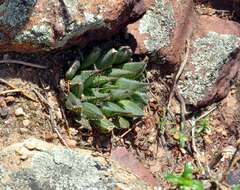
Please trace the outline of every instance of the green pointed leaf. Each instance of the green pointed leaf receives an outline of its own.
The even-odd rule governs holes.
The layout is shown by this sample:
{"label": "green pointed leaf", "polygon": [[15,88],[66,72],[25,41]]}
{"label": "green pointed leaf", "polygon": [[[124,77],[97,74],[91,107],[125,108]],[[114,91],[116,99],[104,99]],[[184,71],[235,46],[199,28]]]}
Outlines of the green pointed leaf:
{"label": "green pointed leaf", "polygon": [[82,66],[81,64],[81,69],[85,69],[90,67],[91,66],[95,64],[97,64],[97,60],[100,58],[101,54],[101,49],[97,47],[95,47],[88,55],[84,60]]}
{"label": "green pointed leaf", "polygon": [[65,75],[65,77],[67,80],[71,80],[75,75],[80,67],[80,61],[79,60],[75,60],[73,64],[71,66],[67,71]]}
{"label": "green pointed leaf", "polygon": [[173,174],[168,174],[165,178],[166,180],[175,185],[182,187],[188,187],[188,188],[192,186],[192,180],[187,179],[181,176],[171,175]]}
{"label": "green pointed leaf", "polygon": [[114,89],[118,89],[118,87],[114,85],[110,84],[106,83],[108,84],[105,84],[101,89],[100,87],[100,92],[105,93],[110,93],[110,91]]}
{"label": "green pointed leaf", "polygon": [[117,119],[115,124],[118,128],[123,129],[128,129],[130,127],[130,123],[129,122],[126,118],[119,116]]}
{"label": "green pointed leaf", "polygon": [[106,93],[102,93],[98,91],[99,90],[92,88],[94,89],[90,89],[91,95],[89,96],[84,96],[82,97],[82,101],[86,101],[96,104],[96,103],[100,103],[104,101],[110,100],[111,96],[110,94]]}
{"label": "green pointed leaf", "polygon": [[67,109],[75,113],[80,113],[82,108],[82,104],[81,100],[74,95],[75,94],[70,93],[69,94],[66,98],[65,105]]}
{"label": "green pointed leaf", "polygon": [[107,76],[119,78],[122,77],[129,78],[133,77],[134,73],[131,72],[127,70],[113,68],[114,69],[110,69],[112,70],[106,74],[109,75]]}
{"label": "green pointed leaf", "polygon": [[140,92],[136,91],[138,92],[134,92],[134,93],[131,97],[132,100],[136,103],[142,108],[146,105],[148,104],[149,98],[146,93]]}
{"label": "green pointed leaf", "polygon": [[123,46],[119,48],[117,53],[115,62],[113,63],[117,65],[118,64],[126,63],[126,62],[130,61],[131,57],[132,57],[133,53],[130,47],[128,46]]}
{"label": "green pointed leaf", "polygon": [[80,116],[75,117],[75,122],[79,124],[81,127],[79,128],[84,129],[91,130],[92,128],[89,122],[90,121],[84,118],[79,115]]}
{"label": "green pointed leaf", "polygon": [[131,80],[124,78],[119,78],[116,82],[116,84],[115,85],[119,87],[117,88],[123,89],[127,89],[133,91],[141,91],[145,90],[147,84],[145,83],[140,82],[135,80]]}
{"label": "green pointed leaf", "polygon": [[115,80],[115,78],[111,77],[104,76],[98,75],[97,76],[93,76],[89,78],[85,81],[84,86],[86,88],[91,88],[100,87],[107,83],[108,83]]}
{"label": "green pointed leaf", "polygon": [[109,133],[115,128],[117,127],[112,123],[112,122],[107,119],[103,118],[105,119],[97,120],[93,120],[91,123],[100,130],[101,133],[106,133],[104,134]]}
{"label": "green pointed leaf", "polygon": [[193,180],[192,187],[193,190],[204,190],[204,187],[202,182],[201,181]]}
{"label": "green pointed leaf", "polygon": [[130,75],[130,77],[137,78],[140,76],[141,76],[144,71],[146,67],[146,63],[144,62],[133,62],[129,63],[125,63],[122,68],[124,70],[126,70],[132,73],[132,75]]}
{"label": "green pointed leaf", "polygon": [[96,104],[96,103],[100,103],[104,101],[110,100],[111,96],[111,95],[107,93],[103,93],[99,92],[99,89],[93,88],[89,90],[89,96],[84,96],[82,97],[82,101],[86,101]]}
{"label": "green pointed leaf", "polygon": [[83,92],[84,86],[83,87],[82,77],[79,75],[76,76],[71,80],[70,85],[70,89],[71,91],[76,97],[81,98],[81,96]]}
{"label": "green pointed leaf", "polygon": [[120,100],[122,99],[126,99],[130,98],[133,94],[134,92],[131,91],[127,89],[111,89],[109,93],[110,93],[111,97],[111,100],[114,101]]}
{"label": "green pointed leaf", "polygon": [[82,105],[82,113],[84,118],[91,120],[101,119],[105,117],[104,116],[100,109],[98,107],[91,103],[85,102],[83,102]]}
{"label": "green pointed leaf", "polygon": [[182,177],[190,179],[192,179],[192,167],[191,163],[186,163],[184,166],[184,171],[182,175]]}
{"label": "green pointed leaf", "polygon": [[72,93],[76,95],[76,96],[80,98],[82,94],[84,89],[85,89],[85,85],[88,85],[89,84],[91,79],[98,74],[97,73],[96,71],[83,71],[80,73],[81,74],[76,76],[71,80],[70,84],[70,88]]}
{"label": "green pointed leaf", "polygon": [[97,88],[92,88],[91,91],[92,95],[96,97],[105,97],[106,95],[111,96],[107,93],[101,93],[99,89]]}
{"label": "green pointed leaf", "polygon": [[167,174],[165,177],[165,181],[166,180],[171,183],[175,185],[181,184],[182,182],[181,181],[182,177],[171,174]]}
{"label": "green pointed leaf", "polygon": [[80,75],[83,83],[89,78],[89,77],[94,76],[98,73],[98,71],[92,70],[84,70],[86,71],[81,71]]}
{"label": "green pointed leaf", "polygon": [[100,69],[106,69],[112,67],[112,66],[114,63],[116,59],[116,57],[117,51],[113,48],[111,49],[105,54],[97,65],[97,68]]}
{"label": "green pointed leaf", "polygon": [[144,116],[144,112],[143,111],[138,105],[133,102],[129,100],[122,100],[117,103],[125,110],[130,113],[132,113],[126,116],[133,117],[140,117]]}
{"label": "green pointed leaf", "polygon": [[101,109],[104,114],[108,117],[120,114],[131,114],[125,110],[118,105],[114,103],[108,102],[104,104]]}

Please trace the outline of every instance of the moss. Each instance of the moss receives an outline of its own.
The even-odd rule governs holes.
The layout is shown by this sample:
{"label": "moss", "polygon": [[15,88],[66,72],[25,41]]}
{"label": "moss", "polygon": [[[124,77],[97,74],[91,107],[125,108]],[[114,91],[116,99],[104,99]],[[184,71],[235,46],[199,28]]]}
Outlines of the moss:
{"label": "moss", "polygon": [[166,47],[170,44],[170,36],[172,32],[175,27],[174,13],[171,5],[164,2],[164,0],[155,0],[155,5],[149,9],[140,21],[140,24],[139,29],[140,33],[146,33],[150,35],[149,39],[145,40],[144,43],[147,49],[151,52],[157,51],[161,48]]}
{"label": "moss", "polygon": [[193,72],[186,70],[184,71],[185,75],[184,80],[179,82],[179,87],[182,94],[191,104],[195,104],[204,97],[204,96],[217,79],[219,72],[223,65],[227,62],[229,54],[238,46],[238,42],[240,42],[240,38],[236,36],[230,35],[224,35],[212,32],[209,32],[207,36],[202,38],[196,39],[193,43],[193,51],[190,62],[194,66],[194,70]]}

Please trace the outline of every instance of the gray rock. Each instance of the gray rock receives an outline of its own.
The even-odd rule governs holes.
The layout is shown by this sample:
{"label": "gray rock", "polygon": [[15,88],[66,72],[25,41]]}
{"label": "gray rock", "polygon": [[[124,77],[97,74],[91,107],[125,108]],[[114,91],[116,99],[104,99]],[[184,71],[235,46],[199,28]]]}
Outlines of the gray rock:
{"label": "gray rock", "polygon": [[[97,155],[90,151],[77,149],[75,150],[70,150],[63,147],[56,146],[36,139],[30,139],[21,143],[10,146],[0,151],[0,189],[13,190],[79,190],[83,189],[96,190],[114,189],[118,188],[123,189],[137,189],[135,190],[144,189],[152,189],[147,185],[141,181],[134,175],[127,171],[126,169],[122,168],[112,161],[99,155]],[[19,153],[23,148],[28,150],[23,152],[28,159],[21,160],[22,152],[20,156]],[[31,149],[26,148],[31,146]]]}

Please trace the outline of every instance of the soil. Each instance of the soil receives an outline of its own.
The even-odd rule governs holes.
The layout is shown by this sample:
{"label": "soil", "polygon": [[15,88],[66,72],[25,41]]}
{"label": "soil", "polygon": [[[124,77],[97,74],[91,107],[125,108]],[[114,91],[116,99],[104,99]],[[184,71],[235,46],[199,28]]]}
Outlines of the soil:
{"label": "soil", "polygon": [[[134,123],[131,130],[127,131],[114,131],[114,134],[107,136],[102,136],[96,131],[87,130],[80,127],[71,119],[71,115],[64,110],[63,98],[61,93],[60,82],[64,77],[64,73],[69,64],[76,58],[81,55],[78,48],[75,47],[66,51],[56,52],[50,54],[30,55],[23,55],[11,53],[2,55],[3,59],[8,58],[27,61],[43,65],[47,65],[50,68],[44,70],[36,68],[23,66],[16,64],[0,64],[0,78],[31,96],[35,101],[29,99],[21,93],[9,93],[0,96],[0,149],[14,143],[19,142],[30,137],[36,137],[57,144],[66,144],[71,147],[76,147],[92,149],[108,154],[110,153],[111,149],[122,146],[134,155],[144,166],[150,170],[162,187],[169,187],[169,184],[164,180],[164,176],[167,172],[182,173],[184,163],[189,162],[194,163],[199,169],[198,161],[204,163],[204,169],[209,166],[210,173],[201,174],[200,170],[195,170],[195,177],[203,180],[211,178],[211,183],[214,183],[212,179],[223,180],[223,184],[227,183],[231,184],[232,176],[230,175],[226,178],[228,167],[240,136],[240,106],[238,103],[240,100],[240,81],[238,78],[227,98],[220,103],[204,110],[198,110],[193,114],[198,117],[214,107],[214,111],[210,112],[204,119],[208,121],[207,128],[198,133],[202,126],[201,121],[196,124],[196,133],[194,138],[199,155],[195,156],[191,132],[192,127],[188,121],[192,121],[190,116],[183,132],[186,138],[186,145],[184,149],[180,147],[179,143],[180,119],[181,115],[180,104],[177,99],[173,98],[170,107],[170,115],[166,108],[173,78],[173,73],[161,73],[157,65],[150,65],[146,73],[146,79],[149,84],[149,94],[151,98],[148,105],[145,110],[146,116],[141,120]],[[211,1],[196,1],[196,9],[200,14],[217,15],[222,18],[239,21],[239,15],[234,6],[234,9],[229,8],[225,11],[218,7],[217,4]],[[46,99],[53,109],[54,116],[60,136],[56,134],[51,123],[51,119],[48,108],[37,94],[41,94]],[[0,82],[0,93],[12,89],[8,86]],[[238,155],[233,167],[235,171],[239,171],[238,159]],[[18,114],[19,109],[25,113]],[[240,175],[236,177],[240,181]],[[70,125],[67,127],[66,122]]]}

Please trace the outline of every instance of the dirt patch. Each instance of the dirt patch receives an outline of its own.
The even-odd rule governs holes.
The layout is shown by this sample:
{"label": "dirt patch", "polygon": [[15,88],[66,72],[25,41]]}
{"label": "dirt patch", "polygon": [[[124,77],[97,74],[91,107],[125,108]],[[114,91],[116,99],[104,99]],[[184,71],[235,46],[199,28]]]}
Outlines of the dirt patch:
{"label": "dirt patch", "polygon": [[[22,66],[15,64],[6,65],[1,63],[0,68],[1,83],[0,81],[0,92],[3,94],[0,98],[0,138],[0,148],[2,148],[9,145],[23,140],[33,136],[39,138],[49,141],[58,142],[57,138],[52,129],[48,112],[37,96],[35,92],[42,94],[46,93],[47,97],[53,108],[56,116],[56,120],[61,124],[61,115],[58,94],[53,90],[52,83],[56,78],[58,74],[53,74],[53,68],[46,70]],[[25,57],[20,55],[12,55],[11,58],[24,60]],[[6,92],[8,91],[15,90],[9,86],[13,86],[17,89],[25,93],[24,94],[20,92]],[[38,59],[32,59],[30,54],[27,59],[32,61],[30,62],[36,63]],[[47,89],[43,90],[42,83],[47,84]],[[48,64],[51,64],[49,60]]]}

